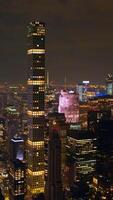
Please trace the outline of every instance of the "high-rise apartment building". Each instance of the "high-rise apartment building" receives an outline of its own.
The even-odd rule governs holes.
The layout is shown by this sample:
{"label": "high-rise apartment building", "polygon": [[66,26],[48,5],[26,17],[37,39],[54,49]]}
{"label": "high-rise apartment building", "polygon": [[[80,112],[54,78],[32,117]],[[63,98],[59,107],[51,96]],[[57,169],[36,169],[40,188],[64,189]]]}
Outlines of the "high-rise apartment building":
{"label": "high-rise apartment building", "polygon": [[29,72],[28,83],[28,138],[27,142],[28,150],[28,154],[27,158],[28,162],[28,178],[27,183],[29,194],[30,194],[32,199],[38,198],[43,192],[44,194],[44,138],[45,120],[44,115],[45,117],[44,107],[45,85],[45,24],[41,22],[36,21],[32,22],[28,25],[28,48],[27,52],[28,56],[28,63],[29,67],[28,72]]}

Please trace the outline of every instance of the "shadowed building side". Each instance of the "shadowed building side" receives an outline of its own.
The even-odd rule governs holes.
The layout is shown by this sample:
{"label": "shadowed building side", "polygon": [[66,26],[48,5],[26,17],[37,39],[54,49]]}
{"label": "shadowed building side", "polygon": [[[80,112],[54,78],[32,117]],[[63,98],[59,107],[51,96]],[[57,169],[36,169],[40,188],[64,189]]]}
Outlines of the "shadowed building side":
{"label": "shadowed building side", "polygon": [[63,200],[62,184],[61,177],[61,143],[60,138],[57,131],[53,131],[50,136],[49,145],[49,149],[48,156],[49,154],[48,161],[48,179],[49,183],[48,187],[49,185],[48,196],[48,200]]}

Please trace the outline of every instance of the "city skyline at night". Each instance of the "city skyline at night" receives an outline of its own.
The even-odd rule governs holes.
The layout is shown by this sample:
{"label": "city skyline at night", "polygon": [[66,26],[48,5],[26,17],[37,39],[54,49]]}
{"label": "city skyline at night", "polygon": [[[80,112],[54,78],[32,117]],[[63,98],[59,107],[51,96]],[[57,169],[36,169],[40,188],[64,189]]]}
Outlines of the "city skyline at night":
{"label": "city skyline at night", "polygon": [[113,200],[113,0],[109,0],[105,2],[102,0],[38,0],[20,0],[18,1],[10,0],[10,4],[6,1],[0,2],[0,34],[1,32],[0,43],[1,44],[0,53],[0,130],[0,200],[100,200],[104,199],[109,200]]}

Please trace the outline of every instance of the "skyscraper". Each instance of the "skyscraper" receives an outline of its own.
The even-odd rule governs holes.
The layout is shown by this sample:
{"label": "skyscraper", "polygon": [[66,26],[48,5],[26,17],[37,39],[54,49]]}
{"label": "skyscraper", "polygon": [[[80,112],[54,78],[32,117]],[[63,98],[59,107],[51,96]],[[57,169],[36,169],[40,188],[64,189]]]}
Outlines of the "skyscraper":
{"label": "skyscraper", "polygon": [[107,94],[109,95],[113,95],[113,75],[112,74],[108,74],[106,78],[106,86]]}
{"label": "skyscraper", "polygon": [[48,180],[47,186],[48,186],[47,190],[48,196],[47,200],[62,200],[63,198],[63,192],[65,189],[65,177],[66,151],[66,139],[67,129],[68,127],[65,121],[65,118],[63,113],[49,113],[48,117],[49,123],[49,132],[48,151],[48,173],[47,182]]}
{"label": "skyscraper", "polygon": [[61,90],[61,93],[59,97],[59,105],[58,109],[59,113],[63,113],[65,114],[66,122],[70,123],[74,123],[79,122],[79,104],[78,95],[74,93],[76,92],[72,91],[65,91]]}
{"label": "skyscraper", "polygon": [[91,199],[113,199],[113,120],[112,118],[110,119],[100,119],[102,120],[98,123],[97,130],[97,146],[96,171],[93,178],[93,189],[94,189],[92,198]]}
{"label": "skyscraper", "polygon": [[[78,130],[74,129],[76,130],[70,128],[69,133],[67,139],[68,139],[67,148],[67,164],[69,173],[67,175],[68,181],[69,179],[68,192],[70,187],[71,194],[74,199],[89,199],[88,196],[91,190],[91,185],[93,176],[95,171],[96,159],[96,138],[95,134],[91,131],[84,129]],[[70,171],[70,167],[71,169],[73,171]],[[73,178],[72,180],[72,176],[73,174]]]}
{"label": "skyscraper", "polygon": [[25,171],[26,167],[24,159],[24,140],[20,137],[17,135],[16,135],[11,139],[10,144],[10,162],[9,175],[9,179],[10,183],[9,186],[10,200],[20,200],[18,199],[24,200],[24,198],[26,191],[26,181]]}
{"label": "skyscraper", "polygon": [[44,114],[45,116],[44,107],[45,83],[45,24],[41,22],[35,21],[31,22],[28,26],[28,48],[27,52],[28,56],[28,63],[29,67],[28,71],[29,75],[28,80],[28,130],[29,130],[27,143],[28,147],[28,158],[27,156],[28,164],[28,183],[27,181],[28,190],[32,198],[33,199],[37,198],[42,193],[44,193],[44,130],[45,126],[44,123],[45,121]]}

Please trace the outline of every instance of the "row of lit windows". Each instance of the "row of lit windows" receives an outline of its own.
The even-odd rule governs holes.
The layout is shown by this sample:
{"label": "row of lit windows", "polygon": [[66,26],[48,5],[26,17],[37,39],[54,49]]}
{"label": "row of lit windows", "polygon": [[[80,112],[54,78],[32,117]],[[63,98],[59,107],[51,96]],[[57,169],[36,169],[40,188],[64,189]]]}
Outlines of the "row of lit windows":
{"label": "row of lit windows", "polygon": [[29,111],[27,112],[29,116],[41,116],[45,114],[45,112],[43,111]]}
{"label": "row of lit windows", "polygon": [[35,171],[35,172],[30,170],[29,168],[28,170],[28,174],[32,176],[44,176],[44,171]]}
{"label": "row of lit windows", "polygon": [[16,171],[15,174],[15,180],[20,180],[18,179],[24,178],[24,171],[21,171],[20,169]]}
{"label": "row of lit windows", "polygon": [[[41,32],[43,33],[39,32],[41,33],[35,33],[35,32],[30,34],[29,36],[28,34],[28,37],[33,36],[45,35],[45,31]],[[41,38],[42,41],[44,38]]]}
{"label": "row of lit windows", "polygon": [[32,76],[32,78],[42,79],[46,78],[43,76]]}
{"label": "row of lit windows", "polygon": [[30,189],[30,191],[32,194],[43,193],[44,193],[44,187],[38,188],[40,187],[36,188],[36,186],[34,189]]}
{"label": "row of lit windows", "polygon": [[[35,163],[33,163],[33,159],[32,161],[30,156],[30,160],[29,158],[28,162],[29,160],[28,169],[31,169],[32,171],[33,167],[35,167],[35,171],[40,171],[44,168],[44,162],[42,162],[42,156],[40,159],[36,159],[36,156],[34,160]],[[31,162],[31,163],[30,164],[30,162]],[[36,169],[37,169],[38,170],[36,170]]]}
{"label": "row of lit windows", "polygon": [[36,125],[32,125],[31,128],[36,129],[34,128],[38,129],[39,127],[37,124]]}
{"label": "row of lit windows", "polygon": [[33,103],[38,103],[40,101],[36,100],[33,100]]}
{"label": "row of lit windows", "polygon": [[27,52],[28,56],[30,54],[45,54],[45,49],[29,49]]}
{"label": "row of lit windows", "polygon": [[45,91],[45,90],[44,86],[39,86],[38,91],[33,91],[33,94],[39,94],[40,91]]}
{"label": "row of lit windows", "polygon": [[44,89],[40,89],[39,91],[44,92],[45,90]]}
{"label": "row of lit windows", "polygon": [[[46,69],[43,67],[38,67],[34,66],[29,69],[38,69],[36,70],[42,69]],[[40,62],[38,59],[37,62]]]}
{"label": "row of lit windows", "polygon": [[33,111],[35,109],[39,109],[39,107],[33,107]]}
{"label": "row of lit windows", "polygon": [[39,90],[44,89],[44,87],[39,86]]}
{"label": "row of lit windows", "polygon": [[40,81],[36,80],[37,81],[33,80],[28,80],[28,85],[42,85],[46,82],[43,80],[38,80]]}
{"label": "row of lit windows", "polygon": [[[23,195],[25,193],[21,191],[23,190],[15,190],[15,195]],[[8,198],[8,200],[9,200],[9,199]]]}
{"label": "row of lit windows", "polygon": [[39,147],[40,148],[44,147],[44,141],[33,142],[29,140],[27,141],[28,145],[35,147]]}
{"label": "row of lit windows", "polygon": [[40,92],[36,91],[33,91],[33,94],[38,94]]}

